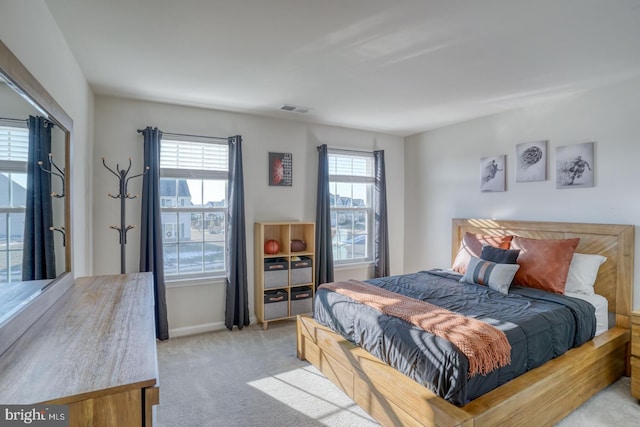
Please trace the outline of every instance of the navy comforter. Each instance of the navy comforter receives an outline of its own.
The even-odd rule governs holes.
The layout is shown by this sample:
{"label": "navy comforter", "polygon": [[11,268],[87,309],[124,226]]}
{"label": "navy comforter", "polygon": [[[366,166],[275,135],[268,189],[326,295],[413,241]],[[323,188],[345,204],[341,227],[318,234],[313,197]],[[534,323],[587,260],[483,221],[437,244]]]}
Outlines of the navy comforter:
{"label": "navy comforter", "polygon": [[485,375],[477,375],[468,379],[468,362],[466,357],[451,343],[397,318],[385,315],[370,307],[356,302],[348,297],[325,289],[318,289],[314,306],[314,317],[320,323],[334,330],[453,404],[460,406],[500,385],[593,338],[596,329],[595,310],[592,305],[582,300],[529,288],[511,287],[507,296],[484,286],[460,283],[458,274],[436,270],[431,270],[411,274],[367,280],[366,282],[394,292],[425,301],[458,313],[479,319],[491,324],[505,333],[511,346],[511,364]]}

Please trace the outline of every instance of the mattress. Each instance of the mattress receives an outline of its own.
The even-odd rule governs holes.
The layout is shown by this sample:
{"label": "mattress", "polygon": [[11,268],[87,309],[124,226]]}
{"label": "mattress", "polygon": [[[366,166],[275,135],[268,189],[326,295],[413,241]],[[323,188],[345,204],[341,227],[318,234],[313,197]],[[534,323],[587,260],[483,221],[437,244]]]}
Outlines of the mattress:
{"label": "mattress", "polygon": [[604,296],[596,294],[590,295],[579,293],[566,292],[565,295],[574,298],[578,298],[588,302],[595,307],[596,328],[595,335],[596,337],[609,329],[609,323],[608,300]]}
{"label": "mattress", "polygon": [[358,303],[346,296],[321,288],[317,290],[313,317],[321,324],[327,326],[453,404],[460,406],[475,398],[593,338],[596,328],[595,307],[584,300],[527,288],[512,287],[507,296],[484,286],[460,283],[460,274],[443,271],[431,270],[411,274],[367,280],[370,284],[442,307],[451,311],[482,320],[503,331],[512,347],[510,365],[493,371],[486,375],[468,376],[468,360],[453,344],[394,317],[385,315],[371,307]]}

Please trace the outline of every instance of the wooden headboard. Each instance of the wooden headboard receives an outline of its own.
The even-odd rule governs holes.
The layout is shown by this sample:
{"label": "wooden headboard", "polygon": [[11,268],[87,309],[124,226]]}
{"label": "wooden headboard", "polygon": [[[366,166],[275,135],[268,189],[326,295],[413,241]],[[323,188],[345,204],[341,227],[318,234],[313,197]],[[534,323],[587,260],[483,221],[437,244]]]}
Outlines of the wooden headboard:
{"label": "wooden headboard", "polygon": [[455,259],[459,246],[465,232],[489,235],[517,235],[522,237],[542,239],[563,239],[579,237],[580,241],[576,249],[577,253],[598,254],[605,256],[608,260],[600,267],[594,288],[596,293],[606,297],[609,303],[609,311],[616,314],[616,326],[629,329],[633,297],[634,241],[635,226],[629,225],[522,221],[483,219],[465,219],[455,218],[452,225],[452,260]]}

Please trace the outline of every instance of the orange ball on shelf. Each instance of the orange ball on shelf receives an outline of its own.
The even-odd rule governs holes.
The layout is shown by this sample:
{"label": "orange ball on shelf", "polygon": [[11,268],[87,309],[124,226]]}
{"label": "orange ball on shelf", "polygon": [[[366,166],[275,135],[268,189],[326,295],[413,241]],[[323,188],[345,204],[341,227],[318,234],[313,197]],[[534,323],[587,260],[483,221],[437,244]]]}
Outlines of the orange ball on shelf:
{"label": "orange ball on shelf", "polygon": [[278,253],[279,249],[279,242],[276,240],[269,240],[265,242],[264,249],[265,254],[274,254]]}

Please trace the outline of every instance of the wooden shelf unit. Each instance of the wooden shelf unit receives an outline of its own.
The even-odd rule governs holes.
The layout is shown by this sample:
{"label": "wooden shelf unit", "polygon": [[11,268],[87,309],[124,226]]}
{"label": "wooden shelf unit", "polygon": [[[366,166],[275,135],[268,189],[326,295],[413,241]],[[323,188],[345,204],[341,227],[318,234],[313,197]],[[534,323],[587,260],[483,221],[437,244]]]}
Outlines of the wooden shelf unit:
{"label": "wooden shelf unit", "polygon": [[[299,314],[311,313],[313,297],[315,293],[315,222],[256,222],[254,228],[254,244],[255,248],[254,265],[255,270],[254,287],[256,317],[266,330],[269,322],[292,318]],[[270,310],[274,306],[265,304],[265,295],[272,291],[286,291],[286,297],[279,304],[277,310]],[[275,254],[264,254],[264,244],[269,240],[276,240],[279,244],[279,252]],[[305,251],[291,252],[291,240],[303,240],[306,244]],[[286,274],[283,268],[278,271],[265,271],[265,263],[277,262],[281,265],[286,265]],[[304,291],[307,287],[311,293],[311,297],[298,301],[292,296],[292,292]],[[303,262],[308,259],[310,265],[299,271],[292,267],[298,263],[295,257],[301,257]]]}

